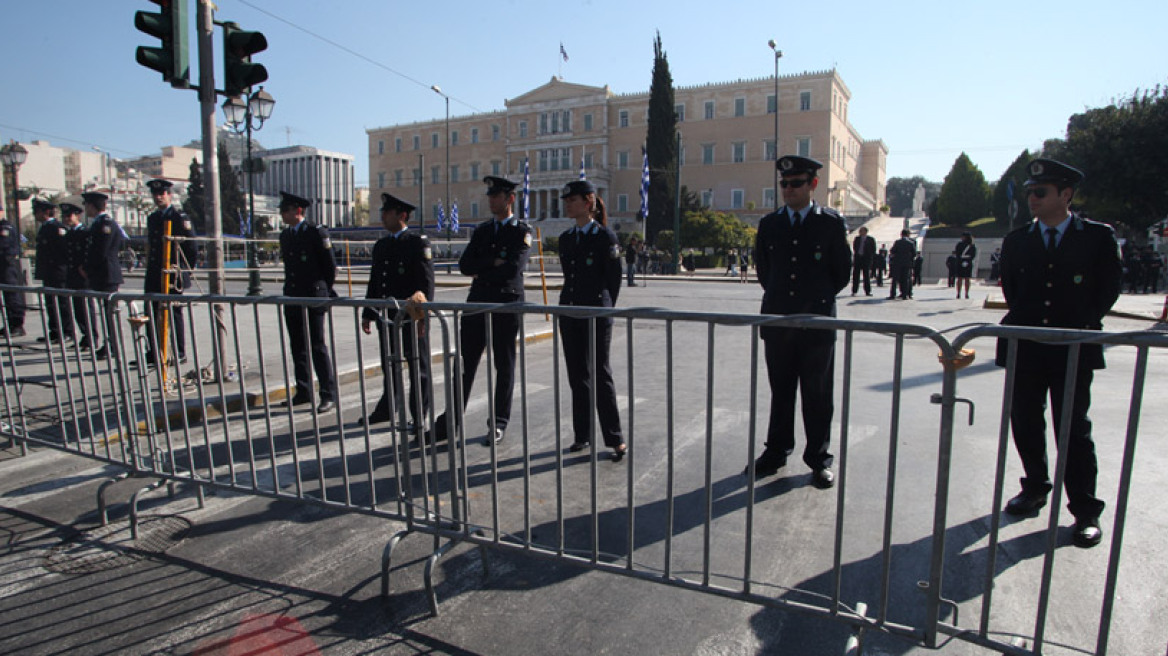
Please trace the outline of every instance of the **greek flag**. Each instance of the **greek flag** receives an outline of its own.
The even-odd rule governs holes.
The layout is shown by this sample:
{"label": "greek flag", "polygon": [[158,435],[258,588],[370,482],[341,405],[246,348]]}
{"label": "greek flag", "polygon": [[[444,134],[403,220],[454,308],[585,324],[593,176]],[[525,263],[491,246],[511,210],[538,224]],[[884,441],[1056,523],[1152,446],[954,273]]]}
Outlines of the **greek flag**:
{"label": "greek flag", "polygon": [[585,163],[583,155],[580,162],[580,166],[579,179],[582,180],[586,180]]}
{"label": "greek flag", "polygon": [[250,224],[249,218],[244,217],[241,212],[238,213],[240,232],[240,237],[245,237],[249,236],[250,232],[249,228]]}
{"label": "greek flag", "polygon": [[640,197],[641,202],[640,213],[642,217],[647,217],[648,209],[648,194],[650,179],[649,166],[647,156],[647,151],[643,146],[642,150],[643,156],[643,163],[641,180]]}
{"label": "greek flag", "polygon": [[522,200],[521,214],[521,218],[525,219],[529,218],[529,214],[530,210],[529,205],[529,186],[530,182],[529,169],[529,158],[525,158],[524,163],[524,174]]}
{"label": "greek flag", "polygon": [[564,62],[567,62],[569,59],[569,57],[562,42],[560,44],[560,53]]}
{"label": "greek flag", "polygon": [[459,229],[459,215],[457,202],[453,202],[450,214],[450,221],[449,223],[451,232],[457,233]]}
{"label": "greek flag", "polygon": [[436,213],[436,220],[438,228],[440,231],[444,228],[445,218],[444,213],[443,206],[440,201],[437,206]]}

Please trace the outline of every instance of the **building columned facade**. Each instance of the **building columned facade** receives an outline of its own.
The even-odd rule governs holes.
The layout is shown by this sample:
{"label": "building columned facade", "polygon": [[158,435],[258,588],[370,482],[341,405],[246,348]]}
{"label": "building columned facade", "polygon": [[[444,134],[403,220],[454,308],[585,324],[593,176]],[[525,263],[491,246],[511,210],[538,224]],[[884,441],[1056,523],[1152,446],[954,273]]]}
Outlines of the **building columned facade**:
{"label": "building columned facade", "polygon": [[327,151],[307,146],[292,146],[283,148],[265,150],[254,153],[255,157],[263,160],[266,168],[263,173],[254,174],[255,193],[275,197],[282,190],[308,198],[313,203],[306,213],[308,220],[329,227],[353,225],[355,197],[354,170],[354,155]]}
{"label": "building columned facade", "polygon": [[[439,204],[458,202],[461,220],[471,222],[489,217],[481,182],[485,175],[502,175],[521,183],[526,160],[530,174],[530,218],[537,219],[561,217],[559,193],[565,183],[578,178],[581,167],[608,203],[609,213],[616,222],[634,220],[640,207],[641,151],[647,132],[649,92],[615,95],[609,88],[580,85],[553,78],[550,82],[505,102],[505,110],[450,118],[449,199],[444,199],[448,182],[444,172],[447,140],[445,119],[367,129],[370,147],[370,190],[373,197],[384,190],[417,204],[431,220]],[[801,154],[824,162],[815,199],[848,215],[871,215],[884,206],[887,148],[881,140],[864,140],[848,119],[850,92],[835,70],[779,77],[779,149],[775,148],[775,77],[675,88],[675,100],[681,136],[681,183],[714,210],[733,212],[752,224],[775,207],[774,164],[777,154]]]}

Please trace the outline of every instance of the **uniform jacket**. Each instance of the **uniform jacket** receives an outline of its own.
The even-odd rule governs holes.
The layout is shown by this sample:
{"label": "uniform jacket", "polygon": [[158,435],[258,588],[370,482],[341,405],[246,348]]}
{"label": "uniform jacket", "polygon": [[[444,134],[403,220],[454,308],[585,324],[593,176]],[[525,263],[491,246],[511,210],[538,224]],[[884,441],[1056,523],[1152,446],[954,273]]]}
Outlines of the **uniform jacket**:
{"label": "uniform jacket", "polygon": [[332,287],[335,281],[336,263],[327,229],[304,221],[297,225],[285,228],[280,235],[280,245],[285,277],[283,292],[285,296],[304,297],[328,297],[333,295]]}
{"label": "uniform jacket", "polygon": [[[192,237],[194,233],[190,219],[178,207],[170,206],[164,209],[155,210],[147,219],[147,252],[144,288],[145,293],[162,293],[163,266],[166,224],[170,224],[172,237]],[[181,293],[190,283],[190,269],[197,260],[197,245],[191,241],[171,241],[170,266],[172,270],[169,293]],[[172,273],[177,267],[179,274]]]}
{"label": "uniform jacket", "polygon": [[69,260],[68,245],[68,228],[54,218],[44,222],[38,231],[36,241],[36,257],[34,278],[43,281],[47,287],[64,287],[68,271]]}
{"label": "uniform jacket", "polygon": [[[835,316],[835,295],[850,282],[851,256],[848,246],[845,223],[837,212],[813,203],[799,227],[793,227],[786,207],[764,217],[760,222],[755,245],[756,270],[764,292],[761,312],[765,314],[797,314],[804,313]],[[763,328],[763,337],[767,332],[782,329]]]}
{"label": "uniform jacket", "polygon": [[89,238],[85,266],[89,289],[100,291],[113,291],[124,281],[119,256],[124,239],[122,229],[109,214],[101,213],[94,220],[89,229]]}
{"label": "uniform jacket", "polygon": [[[365,299],[407,299],[420,290],[430,302],[434,300],[435,280],[430,241],[424,235],[406,230],[397,236],[389,235],[378,240],[373,249],[371,270]],[[378,312],[371,308],[365,308],[362,313],[363,320],[376,320]]]}
{"label": "uniform jacket", "polygon": [[21,250],[20,237],[12,223],[3,218],[0,222],[0,283],[14,285],[23,285],[24,281],[20,264]]}
{"label": "uniform jacket", "polygon": [[916,245],[910,238],[904,237],[900,237],[893,245],[889,253],[889,268],[909,267],[912,266],[916,256]]}
{"label": "uniform jacket", "polygon": [[[494,219],[479,224],[474,231],[468,245],[459,260],[459,268],[462,274],[474,277],[468,297],[467,302],[508,302],[524,300],[523,273],[527,263],[532,239],[531,229],[528,224],[513,217],[503,222]],[[496,259],[505,261],[499,266],[493,266]]]}
{"label": "uniform jacket", "polygon": [[[1122,266],[1114,231],[1110,226],[1072,215],[1071,221],[1053,254],[1047,254],[1043,224],[1037,221],[1012,231],[1003,241],[1000,264],[1002,289],[1009,308],[1001,325],[1088,330],[1101,330],[1103,318],[1118,298],[1121,288]],[[1018,354],[1019,366],[1065,368],[1066,346],[1045,345],[1020,340]],[[1082,345],[1080,365],[1095,369],[1104,368],[1102,345]],[[1004,366],[1007,341],[999,339],[997,363]]]}
{"label": "uniform jacket", "polygon": [[957,258],[957,272],[967,275],[972,274],[977,256],[977,249],[976,244],[959,241],[953,252]]}
{"label": "uniform jacket", "polygon": [[65,280],[66,288],[76,290],[88,289],[87,275],[85,271],[85,264],[88,252],[89,231],[84,225],[80,224],[67,230],[66,240],[67,248],[67,270]]}
{"label": "uniform jacket", "polygon": [[[858,264],[867,264],[869,267],[874,260],[876,252],[876,241],[870,234],[862,237],[858,236],[853,239],[852,251],[854,258]],[[862,241],[865,245],[865,252],[862,256],[859,253]]]}
{"label": "uniform jacket", "polygon": [[564,277],[564,282],[561,292],[559,305],[613,307],[617,300],[622,283],[621,258],[622,253],[617,235],[612,230],[594,221],[581,228],[575,226],[561,234],[559,240],[560,256]]}

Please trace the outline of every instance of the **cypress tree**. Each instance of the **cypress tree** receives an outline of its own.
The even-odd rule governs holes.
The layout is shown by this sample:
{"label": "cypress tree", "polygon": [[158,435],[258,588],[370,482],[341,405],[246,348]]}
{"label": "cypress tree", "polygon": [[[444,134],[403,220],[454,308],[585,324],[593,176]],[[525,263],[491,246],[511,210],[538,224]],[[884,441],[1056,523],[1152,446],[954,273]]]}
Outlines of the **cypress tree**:
{"label": "cypress tree", "polygon": [[[658,32],[654,41],[654,61],[648,111],[647,154],[650,171],[649,198],[649,210],[646,225],[647,236],[652,243],[659,230],[672,230],[674,209],[676,200],[676,181],[678,161],[677,142],[677,116],[675,112],[675,95],[667,58]],[[672,248],[672,244],[657,244],[658,246]]]}

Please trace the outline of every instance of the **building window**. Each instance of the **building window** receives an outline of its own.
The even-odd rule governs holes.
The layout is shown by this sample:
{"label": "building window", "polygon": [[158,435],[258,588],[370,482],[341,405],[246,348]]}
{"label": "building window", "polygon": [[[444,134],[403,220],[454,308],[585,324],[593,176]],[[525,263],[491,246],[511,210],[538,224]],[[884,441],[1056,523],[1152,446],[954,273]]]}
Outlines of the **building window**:
{"label": "building window", "polygon": [[471,204],[471,217],[479,217],[479,205],[476,201]]}
{"label": "building window", "polygon": [[625,128],[629,127],[629,115],[628,110],[620,110],[618,113],[618,124],[620,128]]}
{"label": "building window", "polygon": [[399,169],[395,171],[395,186],[401,187],[403,183],[403,170]]}
{"label": "building window", "polygon": [[431,137],[432,147],[433,149],[437,149],[439,146],[439,133],[432,133]]}
{"label": "building window", "polygon": [[763,189],[763,207],[771,208],[775,208],[775,198],[774,187]]}
{"label": "building window", "polygon": [[594,162],[593,153],[585,153],[584,158],[584,165],[586,169],[594,169]]}
{"label": "building window", "polygon": [[714,164],[714,144],[702,144],[702,161],[703,165],[710,165]]}
{"label": "building window", "polygon": [[498,141],[500,138],[500,129],[498,125],[492,125],[492,141]]}
{"label": "building window", "polygon": [[476,145],[479,141],[479,130],[477,127],[471,129],[471,143]]}
{"label": "building window", "polygon": [[420,135],[413,135],[413,150],[420,150]]}
{"label": "building window", "polygon": [[811,107],[811,91],[800,91],[800,111],[810,111]]}
{"label": "building window", "polygon": [[562,126],[564,132],[571,132],[571,112],[568,110],[564,110],[562,114]]}
{"label": "building window", "polygon": [[811,138],[799,138],[797,141],[797,152],[796,154],[802,157],[810,157],[811,143]]}
{"label": "building window", "polygon": [[741,117],[745,116],[745,98],[734,98],[734,117]]}
{"label": "building window", "polygon": [[704,120],[711,120],[715,118],[715,101],[711,100],[707,100],[704,104]]}
{"label": "building window", "polygon": [[380,141],[379,139],[377,148],[378,154],[379,155],[385,154],[384,153],[384,143],[381,139]]}
{"label": "building window", "polygon": [[378,172],[378,188],[385,188],[385,172]]}
{"label": "building window", "polygon": [[584,131],[591,131],[593,128],[593,115],[590,113],[584,115]]}
{"label": "building window", "polygon": [[683,144],[679,151],[679,166],[684,166],[686,157],[686,149]]}
{"label": "building window", "polygon": [[480,165],[477,163],[472,163],[470,166],[470,180],[475,181],[480,179]]}
{"label": "building window", "polygon": [[432,173],[431,177],[432,179],[431,184],[439,184],[440,178],[440,167],[436,166],[433,166],[431,172]]}
{"label": "building window", "polygon": [[541,172],[545,172],[549,170],[549,166],[548,161],[547,152],[541,149],[538,153],[539,162],[538,163],[538,170]]}
{"label": "building window", "polygon": [[628,194],[619,194],[617,197],[617,212],[628,212]]}
{"label": "building window", "polygon": [[491,175],[498,176],[500,175],[501,163],[500,161],[491,161],[491,168],[492,172]]}
{"label": "building window", "polygon": [[459,182],[459,165],[451,165],[450,172],[451,182]]}
{"label": "building window", "polygon": [[541,113],[539,119],[539,134],[548,134],[548,117],[547,113]]}
{"label": "building window", "polygon": [[570,149],[565,148],[560,150],[561,168],[563,170],[569,170],[572,166],[570,161],[571,157],[571,153]]}
{"label": "building window", "polygon": [[731,209],[742,209],[744,206],[744,190],[740,189],[733,189],[731,192]]}
{"label": "building window", "polygon": [[457,146],[459,141],[459,131],[453,131],[450,136],[452,146]]}
{"label": "building window", "polygon": [[402,141],[401,137],[396,137],[395,140],[395,152],[401,153],[402,149]]}
{"label": "building window", "polygon": [[528,134],[528,126],[526,121],[520,121],[518,125],[519,127],[519,138],[527,138]]}
{"label": "building window", "polygon": [[777,159],[775,145],[775,140],[764,140],[764,161],[772,161]]}
{"label": "building window", "polygon": [[769,94],[767,97],[767,113],[772,114],[777,111],[777,107],[776,96],[773,94]]}
{"label": "building window", "polygon": [[629,155],[628,151],[620,151],[617,155],[618,162],[617,167],[620,170],[624,170],[628,168],[629,159]]}
{"label": "building window", "polygon": [[413,185],[416,186],[420,185],[422,178],[422,170],[419,168],[413,168]]}
{"label": "building window", "polygon": [[685,118],[685,104],[676,104],[675,107],[675,113],[677,117],[677,122],[684,122]]}
{"label": "building window", "polygon": [[700,200],[702,207],[712,208],[713,204],[713,194],[712,190],[707,189],[701,191]]}
{"label": "building window", "polygon": [[735,163],[743,163],[745,160],[746,146],[745,142],[736,142],[732,144],[732,161]]}

